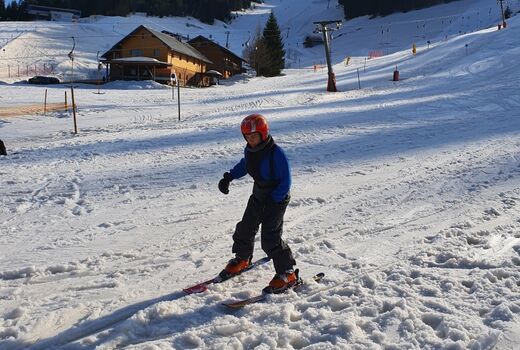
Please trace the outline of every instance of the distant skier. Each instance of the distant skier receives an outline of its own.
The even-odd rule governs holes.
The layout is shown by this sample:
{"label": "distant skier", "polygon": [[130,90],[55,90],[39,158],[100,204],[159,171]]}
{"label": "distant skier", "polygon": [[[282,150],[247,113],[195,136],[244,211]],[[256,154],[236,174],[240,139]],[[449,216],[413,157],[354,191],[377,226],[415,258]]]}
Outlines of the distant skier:
{"label": "distant skier", "polygon": [[230,260],[224,270],[220,273],[222,277],[239,274],[251,264],[254,247],[254,239],[261,223],[261,244],[264,251],[273,261],[276,273],[266,289],[271,292],[282,291],[296,283],[298,278],[294,269],[295,262],[290,247],[282,240],[283,222],[284,215],[290,199],[291,174],[287,157],[284,152],[274,141],[269,132],[267,120],[261,114],[252,114],[243,119],[241,126],[241,131],[247,143],[244,152],[244,157],[229,171],[224,174],[218,185],[219,190],[225,194],[229,194],[229,185],[232,180],[240,178],[248,173],[254,180],[253,190],[241,221],[237,223],[233,238],[234,243],[232,251],[236,256]]}

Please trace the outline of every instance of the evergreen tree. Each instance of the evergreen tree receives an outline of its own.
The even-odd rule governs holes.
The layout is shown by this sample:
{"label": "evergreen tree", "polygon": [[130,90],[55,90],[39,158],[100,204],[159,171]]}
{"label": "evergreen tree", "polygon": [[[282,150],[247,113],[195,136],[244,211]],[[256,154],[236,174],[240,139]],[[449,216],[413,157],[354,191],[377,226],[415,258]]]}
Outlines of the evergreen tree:
{"label": "evergreen tree", "polygon": [[7,6],[5,10],[5,16],[7,20],[15,21],[18,20],[19,11],[19,7],[17,2],[15,1],[13,2],[12,2],[8,5]]}
{"label": "evergreen tree", "polygon": [[512,11],[510,7],[508,5],[504,11],[504,15],[505,19],[509,19],[512,15]]}
{"label": "evergreen tree", "polygon": [[4,20],[5,10],[5,2],[4,0],[0,0],[0,20]]}
{"label": "evergreen tree", "polygon": [[257,71],[258,74],[263,76],[270,77],[280,75],[281,71],[285,65],[285,52],[280,30],[276,19],[273,12],[271,12],[263,32],[262,42],[261,45],[265,45],[265,49],[267,53],[267,61],[265,66],[261,71]]}

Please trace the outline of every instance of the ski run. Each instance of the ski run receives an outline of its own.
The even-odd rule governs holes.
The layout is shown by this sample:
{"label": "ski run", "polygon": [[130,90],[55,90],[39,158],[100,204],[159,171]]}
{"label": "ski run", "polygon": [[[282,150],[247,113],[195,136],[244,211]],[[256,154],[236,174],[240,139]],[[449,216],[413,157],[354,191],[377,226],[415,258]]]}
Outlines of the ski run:
{"label": "ski run", "polygon": [[[343,11],[334,1],[270,0],[238,15],[232,23],[203,24],[191,18],[100,17],[71,24],[56,22],[0,22],[0,70],[9,65],[28,64],[44,54],[55,58],[60,80],[70,74],[71,35],[76,37],[75,75],[86,79],[97,73],[96,52],[107,50],[138,25],[213,37],[223,45],[229,30],[230,49],[240,55],[243,45],[274,10],[284,37],[288,68],[277,78],[261,78],[247,73],[206,89],[181,89],[181,122],[177,118],[177,103],[168,87],[152,82],[112,82],[101,86],[102,95],[94,85],[78,84],[75,89],[79,134],[74,136],[72,115],[61,111],[0,118],[0,138],[5,142],[8,156],[0,156],[0,350],[174,349],[447,349],[451,350],[518,349],[520,335],[520,16],[509,18],[507,29],[497,30],[501,19],[496,0],[464,0],[411,12],[370,19],[365,17],[344,21],[331,42],[333,66],[339,93],[326,93],[327,72],[323,45],[303,49],[303,38],[314,30],[313,21],[343,18]],[[216,183],[243,155],[244,140],[240,132],[240,120],[254,111],[267,116],[274,140],[285,150],[293,171],[292,198],[285,215],[284,236],[294,253],[301,276],[310,283],[233,311],[221,305],[256,296],[275,274],[270,262],[222,283],[210,284],[204,292],[187,295],[182,290],[215,277],[231,257],[232,233],[241,218],[253,183],[249,177],[231,183],[228,196],[219,193]],[[69,85],[36,86],[1,77],[0,102],[2,108],[43,104],[46,89],[49,103],[61,103]],[[258,236],[253,259],[264,257]],[[516,15],[520,8],[517,0],[506,0]],[[318,284],[310,280],[321,271],[326,275]],[[382,52],[383,56],[366,59],[370,52]],[[401,80],[391,81],[397,66]]]}

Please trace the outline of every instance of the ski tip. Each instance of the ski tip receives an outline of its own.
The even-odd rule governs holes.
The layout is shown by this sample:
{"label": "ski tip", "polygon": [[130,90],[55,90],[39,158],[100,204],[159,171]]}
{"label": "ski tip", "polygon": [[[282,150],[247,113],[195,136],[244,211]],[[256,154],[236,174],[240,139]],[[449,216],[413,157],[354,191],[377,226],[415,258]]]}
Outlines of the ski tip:
{"label": "ski tip", "polygon": [[322,272],[317,274],[313,277],[314,282],[315,281],[316,282],[320,282],[323,278],[325,275],[326,274]]}
{"label": "ski tip", "polygon": [[240,309],[252,303],[248,300],[243,300],[245,301],[240,301],[229,303],[222,303],[222,305],[229,309],[235,310]]}
{"label": "ski tip", "polygon": [[235,310],[239,309],[243,307],[248,304],[232,303],[224,303],[220,304],[222,305],[228,309]]}
{"label": "ski tip", "polygon": [[234,302],[227,303],[223,303],[221,304],[230,309],[239,309],[244,307],[245,306],[259,302],[263,301],[264,300],[268,297],[268,294],[266,294],[262,293],[262,294],[246,299]]}
{"label": "ski tip", "polygon": [[184,293],[189,295],[190,294],[201,293],[207,290],[209,286],[205,285],[198,285],[192,287],[183,289],[183,291]]}

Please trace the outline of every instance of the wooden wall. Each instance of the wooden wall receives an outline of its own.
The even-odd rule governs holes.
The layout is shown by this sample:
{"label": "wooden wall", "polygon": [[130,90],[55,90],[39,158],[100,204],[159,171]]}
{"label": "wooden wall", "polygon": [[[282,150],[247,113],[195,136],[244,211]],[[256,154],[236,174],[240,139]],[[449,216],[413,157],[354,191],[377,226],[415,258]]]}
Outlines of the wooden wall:
{"label": "wooden wall", "polygon": [[[160,69],[156,70],[156,76],[169,77],[171,73],[175,72],[181,85],[200,85],[196,78],[197,73],[204,73],[206,70],[206,63],[192,57],[173,51],[165,44],[154,36],[143,27],[121,42],[121,47],[120,58],[136,56],[152,57],[160,61],[171,63],[172,65],[171,69]],[[137,55],[131,50],[140,50],[141,54]]]}

